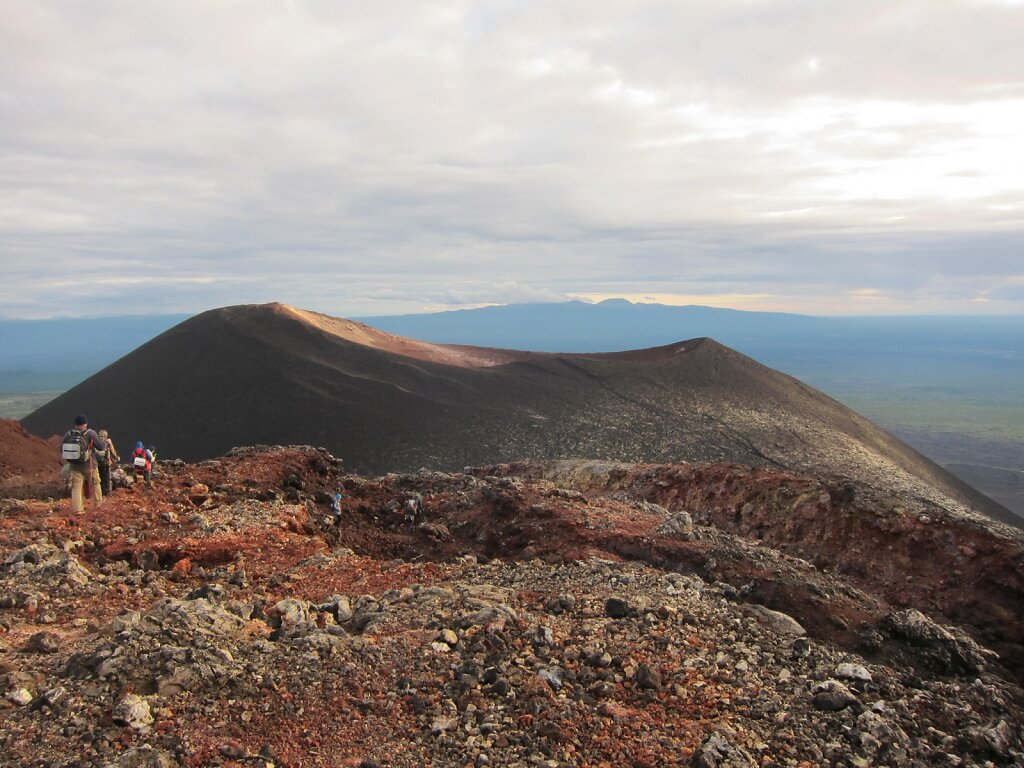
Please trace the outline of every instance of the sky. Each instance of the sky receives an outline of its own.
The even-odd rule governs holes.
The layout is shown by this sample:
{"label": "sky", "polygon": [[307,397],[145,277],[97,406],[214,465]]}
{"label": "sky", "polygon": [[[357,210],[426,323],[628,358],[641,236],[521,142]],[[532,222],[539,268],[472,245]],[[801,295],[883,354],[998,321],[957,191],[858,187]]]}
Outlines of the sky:
{"label": "sky", "polygon": [[610,298],[818,314],[1024,314],[1024,3],[1020,0],[525,0],[349,1],[343,0],[0,0],[0,318],[195,312],[224,305],[279,301],[340,316],[399,314],[522,302]]}

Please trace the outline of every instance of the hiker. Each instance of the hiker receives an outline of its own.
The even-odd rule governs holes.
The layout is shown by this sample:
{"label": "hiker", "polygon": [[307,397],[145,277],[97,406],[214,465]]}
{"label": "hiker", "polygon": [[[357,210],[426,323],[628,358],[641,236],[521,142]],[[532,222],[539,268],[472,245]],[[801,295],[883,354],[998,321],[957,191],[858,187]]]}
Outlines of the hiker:
{"label": "hiker", "polygon": [[341,499],[343,498],[343,494],[339,492],[333,498],[330,505],[330,512],[337,520],[341,515]]}
{"label": "hiker", "polygon": [[410,525],[413,526],[422,521],[424,513],[423,499],[420,493],[415,493],[406,500],[404,505],[405,513],[405,522]]}
{"label": "hiker", "polygon": [[107,430],[101,429],[97,434],[107,442],[107,448],[104,450],[95,449],[94,452],[98,467],[98,472],[103,495],[108,497],[112,491],[112,479],[111,475],[112,469],[120,460],[120,457],[116,450],[115,446]]}
{"label": "hiker", "polygon": [[153,452],[145,447],[142,441],[137,441],[132,456],[132,463],[136,480],[144,479],[147,483],[151,483],[152,479],[152,464],[155,459]]}
{"label": "hiker", "polygon": [[70,480],[71,488],[72,509],[74,513],[84,513],[84,496],[93,498],[97,506],[104,500],[95,455],[95,451],[106,451],[108,447],[107,441],[88,426],[88,420],[85,414],[79,414],[75,419],[75,426],[66,432],[61,443],[61,456]]}

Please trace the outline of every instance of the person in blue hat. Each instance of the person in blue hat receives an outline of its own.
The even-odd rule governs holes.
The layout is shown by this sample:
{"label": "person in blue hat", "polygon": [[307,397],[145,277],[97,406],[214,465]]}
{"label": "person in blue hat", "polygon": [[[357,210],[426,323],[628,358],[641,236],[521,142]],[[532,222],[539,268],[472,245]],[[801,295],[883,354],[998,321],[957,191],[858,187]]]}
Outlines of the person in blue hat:
{"label": "person in blue hat", "polygon": [[336,519],[340,518],[342,510],[341,507],[341,501],[343,497],[343,493],[337,492],[331,501],[330,510],[332,516]]}
{"label": "person in blue hat", "polygon": [[143,441],[137,441],[132,456],[132,463],[134,470],[136,480],[144,480],[151,485],[152,477],[152,465],[155,458],[152,452],[144,446]]}

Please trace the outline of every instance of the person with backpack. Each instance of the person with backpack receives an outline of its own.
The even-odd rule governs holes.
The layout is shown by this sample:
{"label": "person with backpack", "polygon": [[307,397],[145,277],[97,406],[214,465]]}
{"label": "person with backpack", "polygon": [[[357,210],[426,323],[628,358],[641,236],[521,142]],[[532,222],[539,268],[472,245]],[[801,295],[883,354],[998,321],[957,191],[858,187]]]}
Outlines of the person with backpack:
{"label": "person with backpack", "polygon": [[405,512],[404,518],[406,523],[411,528],[423,521],[425,511],[422,494],[414,493],[405,499],[403,507]]}
{"label": "person with backpack", "polygon": [[342,511],[341,502],[343,498],[343,494],[338,491],[333,498],[330,505],[330,512],[335,521],[341,517]]}
{"label": "person with backpack", "polygon": [[112,479],[111,475],[112,469],[120,460],[120,456],[117,452],[113,442],[106,429],[101,429],[98,433],[100,437],[107,441],[107,446],[106,450],[94,450],[95,456],[97,462],[101,488],[104,496],[109,496],[112,491]]}
{"label": "person with backpack", "polygon": [[105,451],[109,448],[107,441],[88,426],[88,420],[85,414],[79,414],[75,419],[75,426],[64,434],[60,448],[62,461],[66,464],[71,485],[72,511],[79,514],[84,512],[84,500],[83,489],[99,505],[103,500],[103,493],[100,483],[97,463],[94,455],[96,451]]}
{"label": "person with backpack", "polygon": [[146,449],[142,441],[137,441],[132,456],[132,463],[136,480],[144,479],[147,483],[151,483],[152,479],[152,464],[155,458],[154,454],[150,450]]}

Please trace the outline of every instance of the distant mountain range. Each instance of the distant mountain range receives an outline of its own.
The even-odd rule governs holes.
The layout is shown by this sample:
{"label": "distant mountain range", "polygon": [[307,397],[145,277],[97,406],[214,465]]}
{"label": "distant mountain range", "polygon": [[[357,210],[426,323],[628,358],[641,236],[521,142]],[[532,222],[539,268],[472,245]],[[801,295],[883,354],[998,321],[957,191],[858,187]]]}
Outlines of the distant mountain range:
{"label": "distant mountain range", "polygon": [[217,456],[238,445],[302,443],[325,446],[358,470],[375,474],[426,467],[443,470],[520,460],[576,458],[634,462],[723,461],[801,471],[829,478],[848,477],[899,493],[911,493],[947,507],[962,505],[1008,520],[1007,511],[854,412],[804,384],[704,337],[652,348],[610,353],[544,353],[415,341],[355,322],[275,304],[231,307],[203,313],[168,330],[25,418],[22,425],[41,437],[64,431],[73,415],[82,410],[126,445],[136,439],[156,443],[163,455],[195,460]]}

